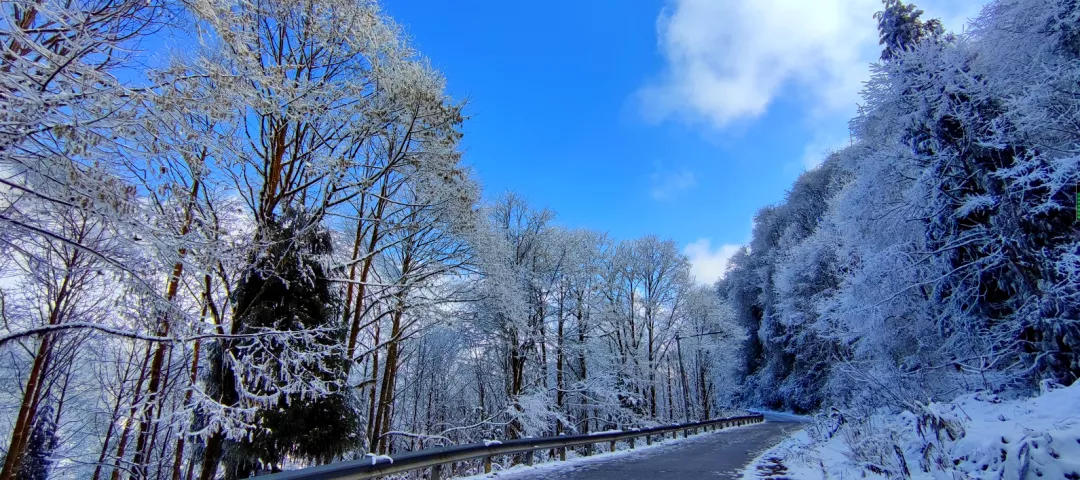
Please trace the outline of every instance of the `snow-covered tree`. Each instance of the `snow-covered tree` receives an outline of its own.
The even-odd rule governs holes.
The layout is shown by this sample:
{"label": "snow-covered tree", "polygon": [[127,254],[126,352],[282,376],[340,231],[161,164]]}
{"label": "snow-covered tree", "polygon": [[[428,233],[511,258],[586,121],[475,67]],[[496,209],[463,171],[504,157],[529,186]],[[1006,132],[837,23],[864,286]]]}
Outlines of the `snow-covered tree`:
{"label": "snow-covered tree", "polygon": [[885,9],[876,13],[874,17],[878,20],[879,42],[883,49],[880,59],[884,61],[893,60],[904,52],[913,50],[921,41],[939,39],[944,33],[944,28],[939,19],[932,19],[924,21],[920,18],[924,12],[912,4],[905,4],[900,0],[883,0]]}

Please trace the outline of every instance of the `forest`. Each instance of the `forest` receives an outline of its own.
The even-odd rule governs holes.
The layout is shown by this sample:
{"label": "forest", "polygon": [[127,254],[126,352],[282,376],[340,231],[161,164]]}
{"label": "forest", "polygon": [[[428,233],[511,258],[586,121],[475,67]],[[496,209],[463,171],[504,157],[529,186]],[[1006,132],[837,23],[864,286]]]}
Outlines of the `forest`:
{"label": "forest", "polygon": [[[959,34],[900,0],[885,0],[876,18],[883,50],[851,128],[851,144],[800,176],[781,202],[758,211],[750,243],[737,253],[716,285],[700,286],[678,244],[659,235],[630,239],[560,225],[555,213],[511,192],[486,199],[461,147],[465,103],[446,94],[446,82],[375,0],[4,0],[0,7],[0,440],[4,459],[0,479],[230,479],[350,459],[470,442],[592,432],[713,418],[747,408],[809,413],[928,412],[925,405],[978,391],[1017,397],[1073,384],[1080,370],[1080,5],[1076,0],[993,0]],[[152,60],[142,50],[164,38],[192,46]]]}

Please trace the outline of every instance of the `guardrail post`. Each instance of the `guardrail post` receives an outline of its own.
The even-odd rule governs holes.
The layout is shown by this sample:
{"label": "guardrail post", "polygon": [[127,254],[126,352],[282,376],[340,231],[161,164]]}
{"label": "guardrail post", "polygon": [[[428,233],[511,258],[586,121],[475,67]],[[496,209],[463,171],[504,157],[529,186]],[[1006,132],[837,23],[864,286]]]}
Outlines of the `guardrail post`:
{"label": "guardrail post", "polygon": [[646,444],[648,445],[652,445],[652,435],[646,435]]}
{"label": "guardrail post", "polygon": [[566,461],[566,447],[560,447],[559,450],[559,456],[561,461]]}
{"label": "guardrail post", "polygon": [[629,440],[629,447],[632,451],[635,447],[635,438],[633,437],[632,436]]}
{"label": "guardrail post", "polygon": [[437,464],[432,466],[430,471],[429,480],[442,480],[442,464]]}
{"label": "guardrail post", "polygon": [[534,465],[534,451],[528,451],[526,454],[526,463],[529,467]]}
{"label": "guardrail post", "polygon": [[616,450],[616,441],[611,441],[610,444],[610,451],[613,452]]}
{"label": "guardrail post", "polygon": [[484,458],[484,469],[485,473],[491,473],[492,469],[492,457],[488,456]]}
{"label": "guardrail post", "polygon": [[684,436],[684,438],[688,438],[690,436],[689,431],[689,429],[685,429],[683,430]]}

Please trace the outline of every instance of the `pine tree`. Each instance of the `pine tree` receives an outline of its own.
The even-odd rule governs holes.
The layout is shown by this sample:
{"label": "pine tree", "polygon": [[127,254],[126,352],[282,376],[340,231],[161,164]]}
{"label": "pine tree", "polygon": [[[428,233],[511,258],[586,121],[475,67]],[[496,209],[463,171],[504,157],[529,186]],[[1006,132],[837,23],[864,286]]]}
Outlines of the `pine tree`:
{"label": "pine tree", "polygon": [[926,39],[935,39],[941,37],[944,32],[943,25],[939,19],[921,20],[921,16],[924,12],[911,3],[906,5],[900,0],[883,0],[886,10],[875,13],[874,18],[878,20],[879,44],[884,46],[881,56],[881,60],[890,61],[903,52],[912,50],[917,44]]}
{"label": "pine tree", "polygon": [[38,414],[22,459],[19,465],[19,471],[17,478],[24,480],[47,480],[52,463],[51,457],[59,443],[52,405],[46,405]]}
{"label": "pine tree", "polygon": [[[269,221],[261,236],[267,247],[257,254],[235,292],[237,330],[241,333],[252,333],[262,330],[289,332],[316,331],[314,343],[298,346],[308,350],[301,365],[281,365],[275,360],[285,348],[291,348],[286,342],[249,340],[237,341],[227,347],[239,363],[263,366],[256,380],[237,372],[237,368],[220,368],[225,364],[221,349],[215,351],[209,384],[225,398],[243,402],[234,382],[240,382],[249,395],[277,397],[258,408],[254,431],[242,439],[224,441],[225,478],[245,478],[261,470],[278,471],[285,457],[327,463],[358,446],[358,411],[348,390],[343,388],[346,359],[341,348],[345,342],[345,330],[340,321],[340,301],[322,262],[332,251],[330,233],[303,211],[287,210],[280,219]],[[326,391],[323,395],[304,394],[287,384],[266,384],[267,379],[282,378],[278,373],[285,368],[299,368],[312,372],[311,383],[320,383]]]}

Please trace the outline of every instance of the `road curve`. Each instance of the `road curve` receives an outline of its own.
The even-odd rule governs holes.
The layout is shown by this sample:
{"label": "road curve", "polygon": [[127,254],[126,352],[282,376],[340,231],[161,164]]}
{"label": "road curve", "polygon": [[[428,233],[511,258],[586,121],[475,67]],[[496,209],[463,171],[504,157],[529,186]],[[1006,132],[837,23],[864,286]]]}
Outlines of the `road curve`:
{"label": "road curve", "polygon": [[659,480],[669,478],[698,478],[731,479],[738,478],[741,471],[751,460],[795,431],[803,427],[801,423],[765,421],[765,423],[698,435],[687,439],[608,458],[603,456],[553,465],[547,465],[534,470],[510,471],[493,474],[490,478],[513,480],[619,480],[636,479]]}

